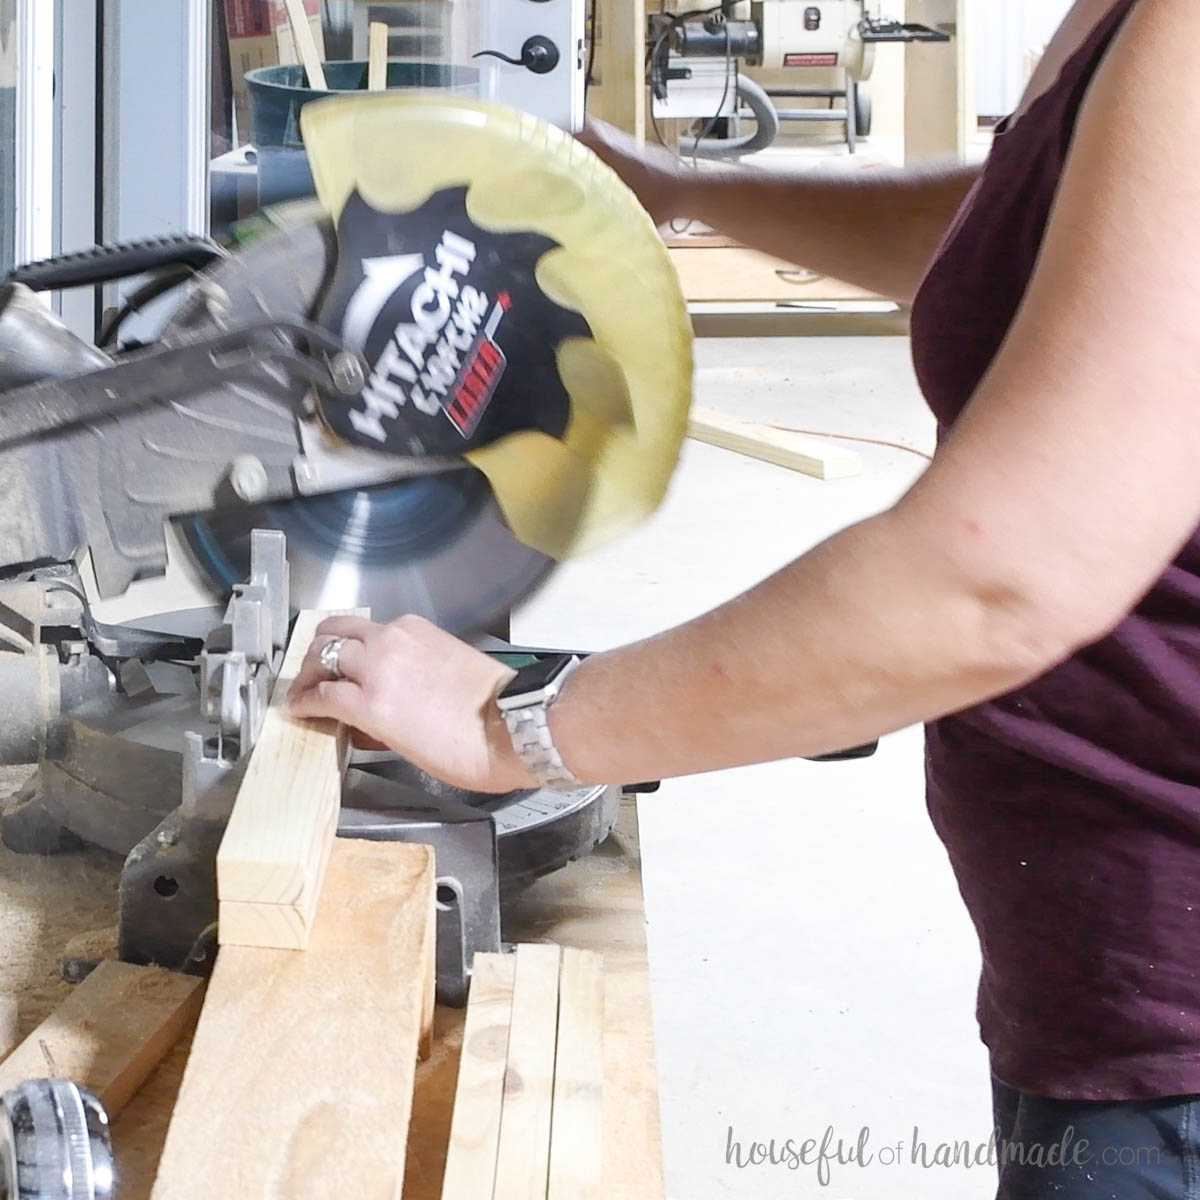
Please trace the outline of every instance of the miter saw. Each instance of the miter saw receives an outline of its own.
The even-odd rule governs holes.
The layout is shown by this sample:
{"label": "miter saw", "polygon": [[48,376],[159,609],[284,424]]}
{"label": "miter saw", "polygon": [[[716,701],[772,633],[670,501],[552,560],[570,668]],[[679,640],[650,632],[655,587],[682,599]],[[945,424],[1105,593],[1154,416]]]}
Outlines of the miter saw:
{"label": "miter saw", "polygon": [[[202,974],[215,953],[215,854],[258,733],[295,609],[369,606],[378,620],[416,611],[521,667],[547,651],[517,649],[486,635],[562,558],[629,528],[660,503],[684,439],[691,384],[691,331],[677,279],[653,223],[613,173],[570,137],[525,115],[467,100],[386,95],[324,101],[306,108],[301,122],[320,202],[284,208],[233,253],[205,239],[174,239],[108,248],[20,268],[0,288],[0,655],[0,763],[38,763],[38,772],[1,827],[10,848],[47,854],[87,842],[126,856],[120,884],[119,951],[123,958]],[[620,787],[482,797],[446,787],[389,754],[358,754],[343,783],[340,835],[431,843],[437,852],[438,992],[444,1003],[464,1002],[473,953],[500,948],[502,899],[599,844],[616,819]],[[130,626],[98,621],[90,603],[164,570],[169,524],[225,606],[163,615]],[[40,301],[36,292],[146,276],[92,346],[71,334]],[[118,347],[123,316],[165,293],[180,300],[160,337],[150,345]]]}
{"label": "miter saw", "polygon": [[[20,268],[0,289],[0,653],[0,762],[37,762],[40,769],[2,831],[10,847],[50,853],[86,841],[127,856],[120,886],[120,955],[200,973],[214,952],[214,853],[260,724],[294,609],[368,605],[379,620],[415,611],[468,638],[486,634],[566,555],[629,527],[661,500],[683,437],[691,383],[690,332],[679,288],[651,222],[612,173],[568,136],[523,115],[467,100],[387,95],[327,101],[304,110],[304,131],[320,202],[287,209],[235,253],[202,239],[175,239],[104,249]],[[612,828],[619,788],[483,797],[448,789],[391,756],[365,756],[346,775],[341,834],[432,843],[438,852],[439,991],[444,1001],[462,1002],[472,953],[500,947],[499,898],[590,849]],[[180,303],[153,345],[118,348],[120,313],[94,346],[66,331],[35,293],[144,275],[128,309],[173,290]],[[171,524],[226,606],[116,626],[95,619],[88,596],[110,597],[166,567],[165,527]],[[524,653],[485,638],[485,646],[521,665]],[[85,551],[94,572],[94,594],[80,574]]]}

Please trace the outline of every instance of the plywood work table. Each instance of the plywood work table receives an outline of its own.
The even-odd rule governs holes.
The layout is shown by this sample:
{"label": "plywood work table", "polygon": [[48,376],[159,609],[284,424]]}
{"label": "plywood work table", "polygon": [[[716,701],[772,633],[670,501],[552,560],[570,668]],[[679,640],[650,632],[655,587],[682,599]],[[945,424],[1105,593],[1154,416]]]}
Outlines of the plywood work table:
{"label": "plywood work table", "polygon": [[[661,1200],[665,1197],[635,800],[625,799],[614,835],[596,853],[535,884],[514,905],[505,924],[505,937],[513,942],[550,941],[604,953],[606,971],[605,1196],[617,1200]],[[0,992],[17,996],[22,1035],[29,1032],[71,990],[57,979],[57,963],[72,936],[115,922],[115,888],[120,861],[97,850],[43,860],[17,856],[0,846]],[[463,1012],[439,1007],[433,1054],[418,1070],[403,1200],[439,1200],[462,1035]],[[123,1200],[147,1200],[189,1048],[187,1038],[171,1052],[116,1121],[114,1131]],[[16,773],[0,772],[0,795],[20,781]],[[330,1012],[331,1037],[336,1030],[337,1014]]]}
{"label": "plywood work table", "polygon": [[[599,1193],[609,1200],[664,1200],[658,1089],[650,1001],[636,801],[626,797],[615,832],[597,852],[538,882],[508,912],[503,936],[513,942],[551,941],[605,955],[605,1010],[604,1181]],[[434,1053],[418,1070],[403,1200],[439,1200],[464,1013],[439,1008]]]}

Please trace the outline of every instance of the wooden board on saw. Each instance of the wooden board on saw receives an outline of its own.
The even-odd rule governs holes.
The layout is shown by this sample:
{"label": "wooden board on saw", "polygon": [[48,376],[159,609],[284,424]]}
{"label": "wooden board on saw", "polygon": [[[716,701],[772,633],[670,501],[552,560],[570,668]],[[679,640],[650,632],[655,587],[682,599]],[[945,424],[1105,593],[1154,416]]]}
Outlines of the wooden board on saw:
{"label": "wooden board on saw", "polygon": [[684,296],[690,302],[743,302],[764,301],[815,304],[851,301],[880,301],[880,297],[866,290],[822,276],[758,251],[731,244],[714,244],[710,239],[698,246],[684,244],[688,239],[678,238],[669,247],[669,253],[678,273]]}
{"label": "wooden board on saw", "polygon": [[434,920],[435,854],[426,846],[339,839],[333,848],[309,947],[302,951],[225,945],[219,951],[152,1193],[153,1200],[212,1200],[216,1197],[297,1200],[337,1195],[364,1200],[394,1200],[400,1193],[417,1055],[434,963],[428,925]]}
{"label": "wooden board on saw", "polygon": [[[614,833],[599,850],[534,883],[508,905],[505,916],[505,937],[516,942],[549,939],[562,946],[590,950],[604,957],[602,1144],[601,1196],[608,1200],[665,1200],[658,1090],[648,972],[635,797],[625,797]],[[464,1012],[442,1008],[432,1059],[419,1065],[403,1200],[441,1200],[463,1038]]]}
{"label": "wooden board on saw", "polygon": [[600,954],[545,944],[519,946],[515,956],[476,955],[441,1200],[597,1200],[601,1193],[604,1077],[604,981]]}
{"label": "wooden board on saw", "polygon": [[200,1010],[204,981],[158,968],[107,960],[99,965],[66,999],[63,1003],[0,1063],[0,1093],[26,1080],[46,1077],[67,1078],[97,1094],[112,1118],[119,1113],[168,1051],[191,1026]]}
{"label": "wooden board on saw", "polygon": [[[334,613],[309,610],[299,613],[276,684],[217,855],[216,865],[219,906],[219,943],[297,949],[306,946],[329,853],[335,835],[348,742],[344,729],[328,720],[297,720],[286,713],[287,694],[299,671],[320,621]],[[355,610],[355,615],[367,615],[367,610]]]}
{"label": "wooden board on saw", "polygon": [[710,408],[694,407],[689,418],[687,436],[692,439],[824,480],[853,477],[862,473],[862,458],[857,452],[815,437],[739,418]]}

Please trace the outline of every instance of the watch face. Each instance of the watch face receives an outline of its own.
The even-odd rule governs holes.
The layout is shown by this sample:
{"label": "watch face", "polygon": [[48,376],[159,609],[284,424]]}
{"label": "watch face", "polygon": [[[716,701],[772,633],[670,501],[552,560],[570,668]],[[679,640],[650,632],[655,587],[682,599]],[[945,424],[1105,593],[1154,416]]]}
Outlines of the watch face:
{"label": "watch face", "polygon": [[499,699],[503,701],[541,692],[556,680],[573,659],[572,655],[563,654],[544,658],[533,664],[519,669],[516,675],[500,693]]}

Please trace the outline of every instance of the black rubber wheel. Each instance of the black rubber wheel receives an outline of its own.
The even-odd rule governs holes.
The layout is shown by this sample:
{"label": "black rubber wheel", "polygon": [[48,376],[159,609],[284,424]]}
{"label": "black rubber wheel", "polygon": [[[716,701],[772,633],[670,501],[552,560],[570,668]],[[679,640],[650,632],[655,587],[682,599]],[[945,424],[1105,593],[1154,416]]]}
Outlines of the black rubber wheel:
{"label": "black rubber wheel", "polygon": [[856,121],[857,133],[860,138],[867,138],[871,134],[873,115],[873,107],[871,95],[860,86],[857,90],[856,101]]}

